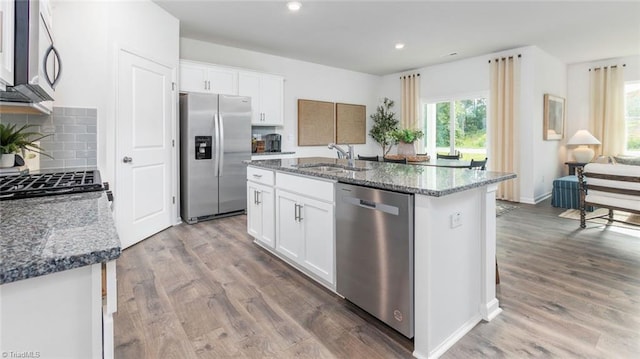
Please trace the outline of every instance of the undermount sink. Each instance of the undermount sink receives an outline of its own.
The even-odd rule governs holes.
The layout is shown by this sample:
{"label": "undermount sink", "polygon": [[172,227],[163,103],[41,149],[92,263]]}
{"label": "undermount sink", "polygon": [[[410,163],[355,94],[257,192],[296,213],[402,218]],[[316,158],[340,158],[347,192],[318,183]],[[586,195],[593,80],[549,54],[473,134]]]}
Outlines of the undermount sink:
{"label": "undermount sink", "polygon": [[299,168],[304,169],[311,170],[315,172],[326,173],[345,173],[351,171],[364,171],[368,168],[354,167],[347,166],[336,164],[328,164],[324,163],[322,164],[314,164],[298,166]]}

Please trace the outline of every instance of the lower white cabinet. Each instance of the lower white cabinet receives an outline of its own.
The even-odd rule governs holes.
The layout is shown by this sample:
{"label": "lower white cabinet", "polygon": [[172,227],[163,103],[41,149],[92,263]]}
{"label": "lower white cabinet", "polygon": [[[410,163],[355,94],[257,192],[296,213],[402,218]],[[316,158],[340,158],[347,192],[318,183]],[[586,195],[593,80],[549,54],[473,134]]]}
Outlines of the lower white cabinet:
{"label": "lower white cabinet", "polygon": [[334,246],[334,207],[332,203],[328,203],[280,189],[276,189],[276,251],[294,262],[331,285],[335,285],[334,274],[335,261]]}
{"label": "lower white cabinet", "polygon": [[247,181],[247,229],[249,234],[264,245],[270,248],[274,248],[275,244],[275,236],[274,195],[273,187],[260,184],[251,181]]}

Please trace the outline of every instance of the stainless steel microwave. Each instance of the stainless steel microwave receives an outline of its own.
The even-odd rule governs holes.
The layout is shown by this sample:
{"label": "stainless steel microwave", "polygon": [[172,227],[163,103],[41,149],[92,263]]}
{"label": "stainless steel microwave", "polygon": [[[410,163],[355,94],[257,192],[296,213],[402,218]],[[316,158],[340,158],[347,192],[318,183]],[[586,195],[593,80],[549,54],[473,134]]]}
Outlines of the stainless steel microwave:
{"label": "stainless steel microwave", "polygon": [[54,41],[51,23],[52,18],[49,2],[45,0],[15,0],[15,11],[14,86],[8,87],[6,91],[0,92],[0,101],[7,102],[30,103],[39,103],[45,101],[52,101],[54,97],[54,90],[60,78],[62,64],[58,50],[54,45]]}

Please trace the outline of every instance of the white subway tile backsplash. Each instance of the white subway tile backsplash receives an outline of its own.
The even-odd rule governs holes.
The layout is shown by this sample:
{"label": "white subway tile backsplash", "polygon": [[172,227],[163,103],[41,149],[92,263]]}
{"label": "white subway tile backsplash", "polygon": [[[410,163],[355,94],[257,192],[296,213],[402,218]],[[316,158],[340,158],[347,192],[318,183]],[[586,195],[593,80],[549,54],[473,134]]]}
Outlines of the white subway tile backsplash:
{"label": "white subway tile backsplash", "polygon": [[44,156],[40,156],[40,168],[45,169],[92,166],[96,166],[97,160],[97,109],[54,107],[52,115],[2,115],[2,123],[15,124],[19,126],[26,124],[35,125],[29,130],[52,135],[40,140],[40,145],[48,155],[52,155],[54,159]]}
{"label": "white subway tile backsplash", "polygon": [[85,116],[87,112],[87,109],[83,108],[70,108],[68,107],[64,109],[64,114],[67,116],[76,116],[74,117],[81,116]]}
{"label": "white subway tile backsplash", "polygon": [[74,134],[56,133],[53,137],[54,137],[53,141],[64,142],[74,142],[76,139],[76,135]]}
{"label": "white subway tile backsplash", "polygon": [[66,142],[68,143],[64,143],[64,149],[67,150],[86,150],[87,148],[87,144],[84,142]]}
{"label": "white subway tile backsplash", "polygon": [[78,134],[74,135],[77,142],[88,142],[86,143],[92,142],[96,142],[96,134]]}
{"label": "white subway tile backsplash", "polygon": [[87,133],[86,125],[64,125],[64,133],[82,134]]}
{"label": "white subway tile backsplash", "polygon": [[76,152],[78,151],[68,150],[61,150],[57,151],[52,151],[51,155],[57,160],[71,159],[75,159],[76,157]]}
{"label": "white subway tile backsplash", "polygon": [[69,160],[64,160],[64,166],[65,168],[76,167],[86,167],[87,165],[87,160],[85,159],[71,159]]}

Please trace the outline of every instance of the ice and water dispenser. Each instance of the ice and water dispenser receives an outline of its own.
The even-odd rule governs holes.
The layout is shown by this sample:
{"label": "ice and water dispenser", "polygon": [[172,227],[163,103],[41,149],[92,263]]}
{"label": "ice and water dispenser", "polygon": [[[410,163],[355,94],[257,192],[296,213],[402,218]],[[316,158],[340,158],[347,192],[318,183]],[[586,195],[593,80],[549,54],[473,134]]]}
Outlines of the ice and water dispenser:
{"label": "ice and water dispenser", "polygon": [[195,159],[198,160],[212,159],[212,136],[195,136]]}

